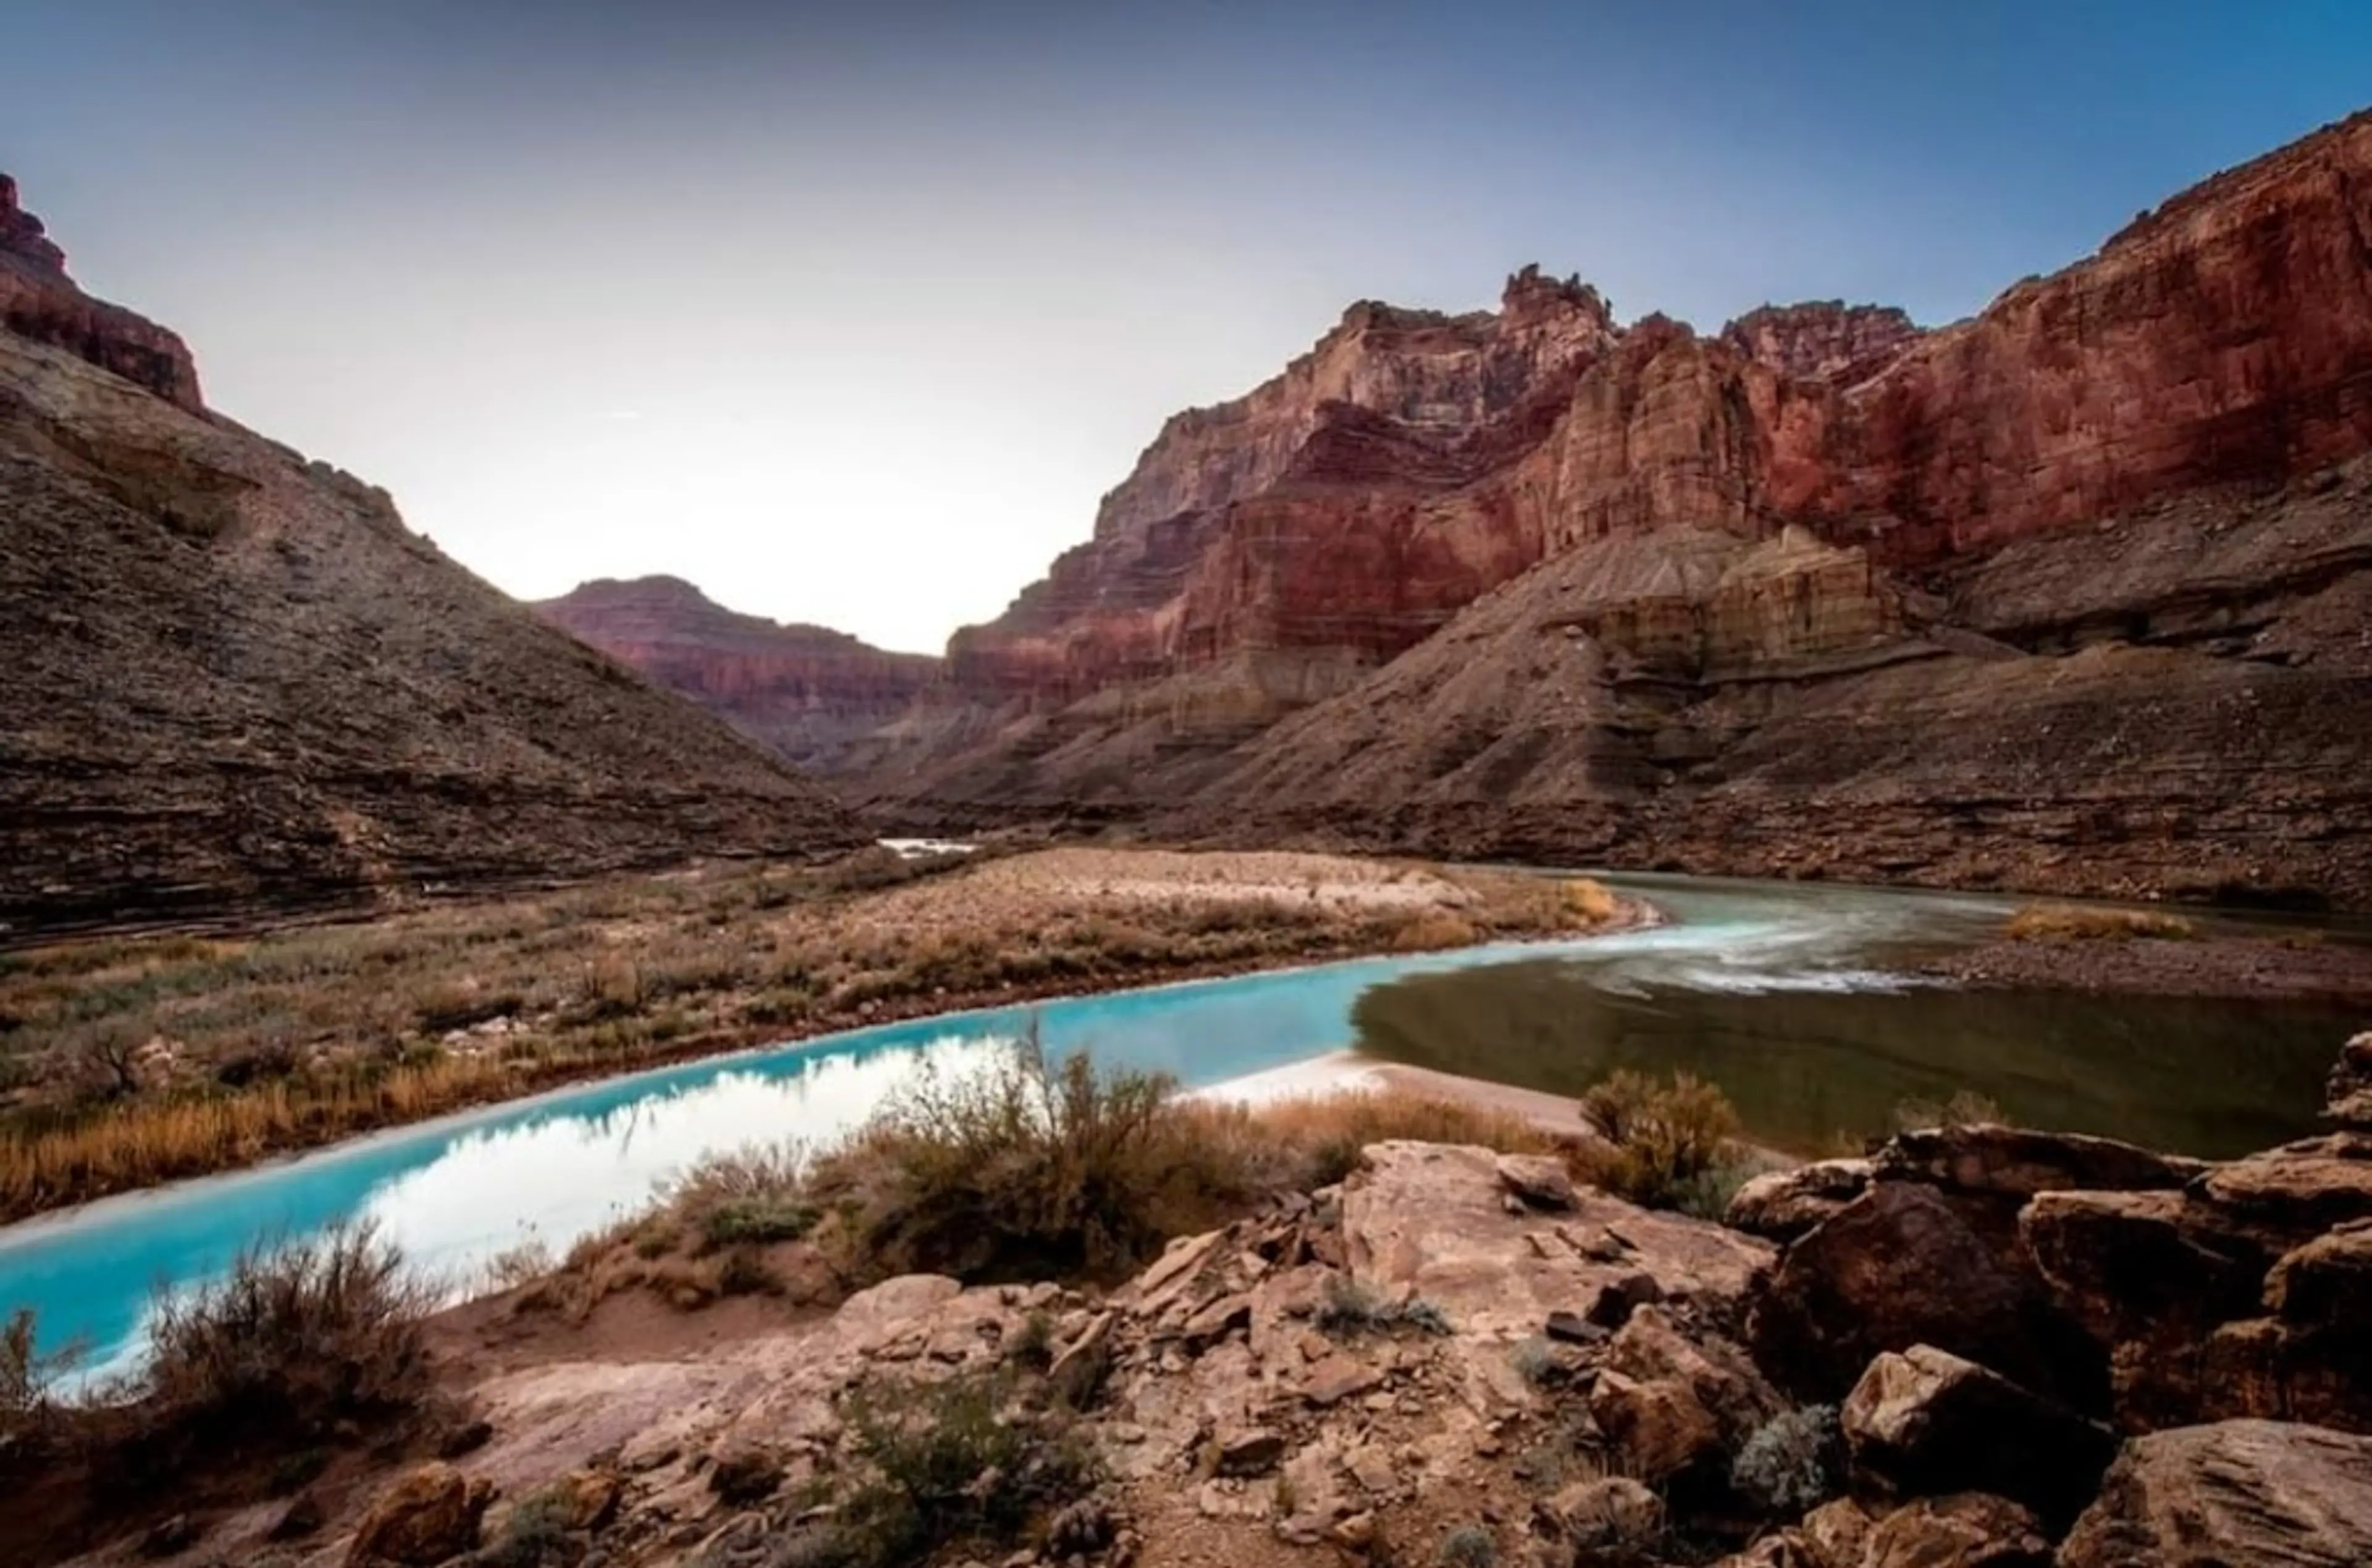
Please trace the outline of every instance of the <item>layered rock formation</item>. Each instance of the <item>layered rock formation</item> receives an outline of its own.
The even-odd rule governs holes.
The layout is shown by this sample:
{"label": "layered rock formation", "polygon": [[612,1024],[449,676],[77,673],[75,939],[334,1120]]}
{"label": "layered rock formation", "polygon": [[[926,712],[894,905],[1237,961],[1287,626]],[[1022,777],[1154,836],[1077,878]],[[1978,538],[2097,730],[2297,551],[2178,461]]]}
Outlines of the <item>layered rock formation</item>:
{"label": "layered rock formation", "polygon": [[821,853],[864,841],[845,813],[788,768],[693,708],[546,625],[406,530],[385,494],[204,412],[179,339],[73,290],[10,189],[0,286],[0,596],[10,610],[0,625],[0,925],[10,938],[77,925],[346,906],[453,884],[566,876],[704,854]]}
{"label": "layered rock formation", "polygon": [[2281,889],[2372,905],[2372,812],[2360,738],[2372,723],[2372,115],[2359,115],[2165,203],[2075,267],[2017,285],[1971,321],[1922,332],[1897,311],[1832,303],[1757,310],[1711,337],[1653,315],[1622,328],[1592,291],[1519,273],[1496,314],[1448,318],[1362,304],[1286,373],[1235,403],[1174,419],[1105,505],[1095,533],[997,621],[958,633],[948,689],[856,755],[870,787],[924,822],[1034,813],[1152,818],[1177,830],[1265,830],[1464,853],[1587,855],[1696,867],[2162,893]]}
{"label": "layered rock formation", "polygon": [[48,237],[41,220],[20,208],[15,179],[0,172],[0,328],[31,341],[56,345],[190,411],[203,407],[197,375],[190,351],[177,335],[128,309],[89,297],[66,275],[64,252]]}
{"label": "layered rock formation", "polygon": [[804,768],[831,772],[852,743],[901,714],[936,675],[941,662],[936,656],[886,652],[844,633],[812,625],[785,624],[728,610],[710,600],[693,585],[668,575],[625,580],[601,579],[585,583],[567,595],[529,606],[542,618],[641,672],[651,680],[715,712],[738,729]]}

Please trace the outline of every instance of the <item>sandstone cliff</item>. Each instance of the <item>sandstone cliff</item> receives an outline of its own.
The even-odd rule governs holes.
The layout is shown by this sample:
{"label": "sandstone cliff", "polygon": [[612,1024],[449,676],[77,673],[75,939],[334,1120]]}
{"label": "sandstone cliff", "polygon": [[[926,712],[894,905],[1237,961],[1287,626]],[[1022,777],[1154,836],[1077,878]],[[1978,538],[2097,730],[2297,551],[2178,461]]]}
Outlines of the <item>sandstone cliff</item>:
{"label": "sandstone cliff", "polygon": [[2357,459],[2372,440],[2372,118],[2362,114],[2176,197],[2056,276],[2022,282],[1970,321],[1926,332],[1896,311],[1833,303],[1757,309],[1710,338],[1657,315],[1621,327],[1593,291],[1518,273],[1496,314],[1448,318],[1364,304],[1284,375],[1235,403],[1174,419],[1105,505],[1095,533],[997,621],[958,633],[948,690],[859,752],[870,788],[915,819],[974,820],[1017,810],[1491,852],[2122,891],[2291,886],[2372,904],[2372,794],[2359,783],[2372,709],[2364,615],[2372,606],[2372,505]]}
{"label": "sandstone cliff", "polygon": [[66,926],[355,905],[445,885],[572,875],[706,854],[819,853],[863,842],[848,817],[812,785],[716,722],[538,621],[403,528],[386,494],[205,412],[179,339],[64,285],[54,254],[4,184],[6,239],[0,269],[0,597],[10,611],[0,624],[0,930],[12,938]]}
{"label": "sandstone cliff", "polygon": [[203,406],[194,362],[178,335],[125,308],[89,297],[67,277],[64,252],[48,238],[41,220],[20,208],[15,179],[0,173],[0,328],[31,341],[57,345],[83,359],[128,379],[188,410]]}
{"label": "sandstone cliff", "polygon": [[626,581],[589,581],[564,596],[529,606],[543,619],[640,671],[658,685],[695,702],[801,767],[830,772],[852,743],[902,714],[936,676],[942,661],[931,656],[891,653],[820,626],[781,623],[725,610],[680,578],[654,576]]}

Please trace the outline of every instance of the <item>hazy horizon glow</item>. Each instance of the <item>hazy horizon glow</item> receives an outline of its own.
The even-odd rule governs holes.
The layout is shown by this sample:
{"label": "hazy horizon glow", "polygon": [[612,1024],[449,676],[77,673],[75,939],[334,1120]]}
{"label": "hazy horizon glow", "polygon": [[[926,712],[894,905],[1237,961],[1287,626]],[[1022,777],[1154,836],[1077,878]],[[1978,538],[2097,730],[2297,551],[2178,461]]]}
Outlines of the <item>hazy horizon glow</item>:
{"label": "hazy horizon glow", "polygon": [[90,290],[148,313],[190,338],[212,403],[232,418],[390,488],[410,524],[508,592],[541,598],[592,577],[675,574],[736,610],[834,626],[890,647],[936,651],[956,624],[987,619],[1073,543],[1169,412],[1240,394],[1284,366],[1362,296],[1456,310],[1493,305],[1503,276],[1528,261],[1598,283],[1626,320],[1657,309],[1708,328],[1766,301],[1836,297],[1899,304],[1929,323],[1967,316],[2021,276],[2065,265],[2166,194],[2361,106],[2372,10],[2358,4],[1969,4],[1918,16],[1870,0],[1797,8],[1713,0],[1591,5],[762,4],[760,0],[336,6],[289,0],[18,0],[0,154]]}

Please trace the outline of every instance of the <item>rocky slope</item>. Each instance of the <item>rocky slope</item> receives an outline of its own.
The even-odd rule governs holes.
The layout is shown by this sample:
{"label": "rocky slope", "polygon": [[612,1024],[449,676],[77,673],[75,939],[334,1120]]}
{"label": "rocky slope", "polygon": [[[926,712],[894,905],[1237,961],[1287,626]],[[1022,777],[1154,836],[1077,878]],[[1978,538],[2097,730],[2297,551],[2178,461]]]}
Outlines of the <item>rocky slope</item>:
{"label": "rocky slope", "polygon": [[903,714],[936,677],[942,662],[935,656],[888,652],[822,626],[779,623],[718,607],[692,584],[667,575],[627,580],[601,579],[585,583],[565,596],[530,605],[541,617],[641,672],[651,680],[707,708],[800,767],[831,772],[852,743]]}
{"label": "rocky slope", "polygon": [[2357,906],[2372,904],[2372,800],[2362,784],[2361,735],[2372,731],[2372,115],[2359,115],[2168,202],[2068,270],[2016,285],[1972,320],[1923,332],[1896,311],[1826,304],[1756,311],[1710,338],[1657,316],[1621,327],[1593,292],[1519,273],[1495,315],[1448,318],[1361,305],[1287,373],[1238,402],[1174,419],[1105,505],[1095,533],[999,620],[953,640],[949,685],[857,754],[869,785],[923,820],[974,820],[1020,810],[1473,850],[1599,855],[1730,869],[1979,881],[2096,891],[2298,888]]}
{"label": "rocky slope", "polygon": [[703,854],[819,853],[862,842],[846,814],[806,781],[702,713],[538,621],[405,528],[386,494],[203,410],[186,351],[163,329],[82,296],[7,186],[0,187],[0,923],[11,938],[72,925],[338,907],[455,883],[572,875]]}

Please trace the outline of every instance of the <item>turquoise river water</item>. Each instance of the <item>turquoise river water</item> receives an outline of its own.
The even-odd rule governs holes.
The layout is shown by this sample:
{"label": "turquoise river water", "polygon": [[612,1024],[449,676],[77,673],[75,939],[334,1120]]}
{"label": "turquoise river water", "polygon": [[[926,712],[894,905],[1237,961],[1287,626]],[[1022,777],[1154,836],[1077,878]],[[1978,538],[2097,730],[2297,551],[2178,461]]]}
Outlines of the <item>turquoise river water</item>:
{"label": "turquoise river water", "polygon": [[35,1307],[45,1343],[81,1340],[95,1370],[135,1357],[154,1295],[216,1276],[244,1246],[366,1218],[436,1278],[464,1283],[499,1253],[532,1242],[562,1253],[573,1240],[645,1204],[667,1179],[707,1153],[785,1138],[823,1143],[867,1116],[924,1063],[959,1072],[1036,1021],[1048,1051],[1170,1073],[1189,1086],[1208,1087],[1356,1046],[1368,1054],[1572,1093],[1613,1065],[1690,1067],[1724,1085],[1760,1139],[1807,1151],[1885,1127],[1899,1100],[1972,1087],[2022,1121],[2130,1136],[2204,1155],[2228,1154],[2310,1128],[2320,1076],[2353,1022],[2336,1008],[1952,990],[1919,981],[1912,964],[1992,934],[2012,906],[2004,900],[1821,886],[1636,877],[1608,879],[1657,901],[1673,923],[1592,940],[1358,960],[900,1023],[625,1076],[373,1136],[252,1170],[126,1196],[0,1230],[0,1311]]}

